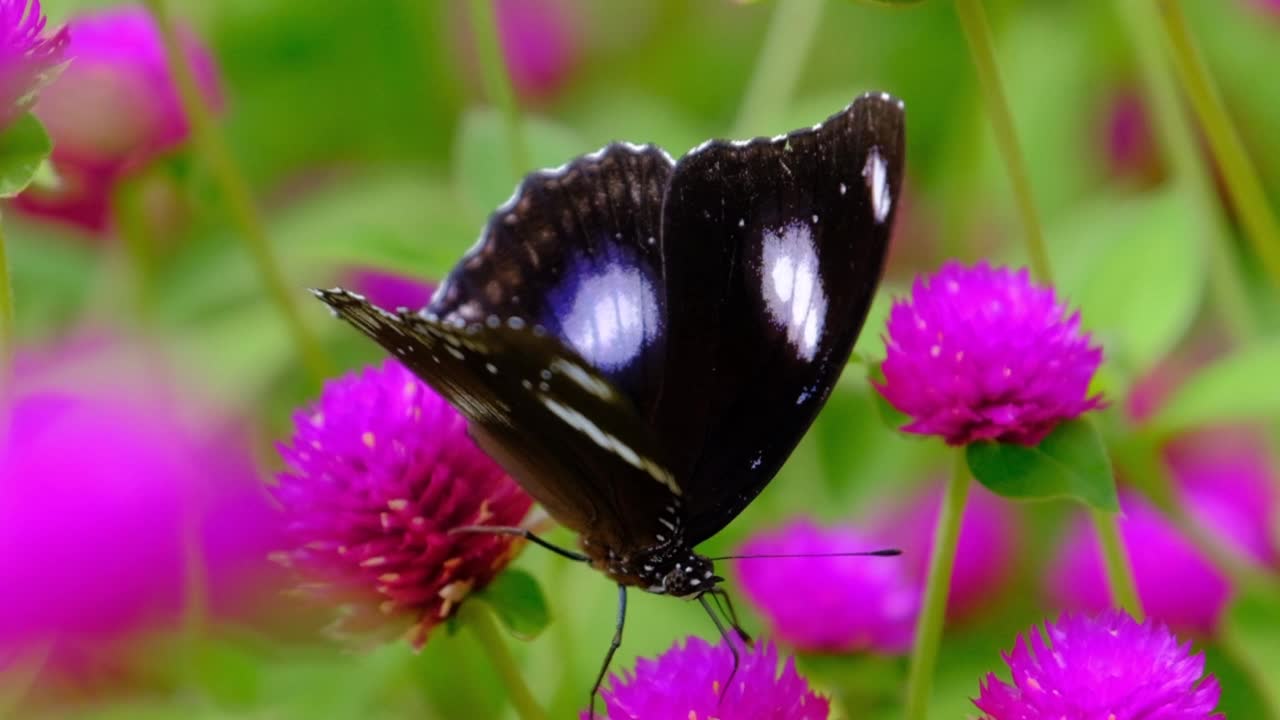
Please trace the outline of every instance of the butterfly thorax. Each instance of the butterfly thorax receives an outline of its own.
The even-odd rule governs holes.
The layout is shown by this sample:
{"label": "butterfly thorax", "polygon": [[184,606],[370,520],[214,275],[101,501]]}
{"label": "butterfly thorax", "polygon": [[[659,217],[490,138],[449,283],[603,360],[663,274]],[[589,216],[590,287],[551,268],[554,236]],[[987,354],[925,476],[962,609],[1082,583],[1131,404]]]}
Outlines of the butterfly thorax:
{"label": "butterfly thorax", "polygon": [[611,548],[604,548],[585,539],[582,544],[592,558],[592,565],[618,583],[642,588],[648,592],[684,598],[693,598],[713,588],[722,578],[715,575],[713,564],[711,560],[692,551],[679,542],[666,542],[623,554]]}

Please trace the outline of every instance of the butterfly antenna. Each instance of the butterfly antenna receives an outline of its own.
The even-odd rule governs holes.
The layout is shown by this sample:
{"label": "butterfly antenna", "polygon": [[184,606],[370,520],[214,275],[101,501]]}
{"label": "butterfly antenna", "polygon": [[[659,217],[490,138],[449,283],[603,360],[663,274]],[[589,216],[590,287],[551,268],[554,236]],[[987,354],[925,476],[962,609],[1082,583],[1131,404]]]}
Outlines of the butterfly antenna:
{"label": "butterfly antenna", "polygon": [[764,559],[803,558],[822,558],[863,556],[882,557],[890,557],[902,555],[902,551],[898,549],[881,549],[872,551],[860,551],[825,553],[772,554],[727,555],[707,558],[714,561],[723,560]]}
{"label": "butterfly antenna", "polygon": [[450,529],[448,534],[457,534],[470,533],[503,535],[520,537],[539,546],[547,549],[563,557],[580,562],[590,562],[591,558],[584,554],[563,548],[543,539],[527,529],[519,527],[472,525],[457,527]]}

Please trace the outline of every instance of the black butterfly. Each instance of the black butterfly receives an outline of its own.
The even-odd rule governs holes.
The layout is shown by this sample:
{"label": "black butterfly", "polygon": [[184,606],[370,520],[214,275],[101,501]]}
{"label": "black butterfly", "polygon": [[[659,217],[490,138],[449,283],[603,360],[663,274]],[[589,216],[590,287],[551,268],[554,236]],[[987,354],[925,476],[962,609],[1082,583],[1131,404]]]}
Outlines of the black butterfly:
{"label": "black butterfly", "polygon": [[748,141],[708,141],[675,162],[659,147],[614,143],[556,169],[529,174],[509,200],[492,214],[476,246],[464,256],[423,311],[390,313],[343,289],[316,292],[335,312],[381,344],[468,418],[471,434],[557,521],[579,533],[583,553],[559,549],[521,530],[505,529],[596,567],[619,585],[618,628],[592,693],[592,701],[621,638],[627,586],[700,601],[722,629],[706,597],[726,599],[710,560],[692,550],[736,517],[772,479],[820,410],[852,351],[882,272],[901,182],[904,152],[903,103],[887,94],[867,94],[815,127]]}

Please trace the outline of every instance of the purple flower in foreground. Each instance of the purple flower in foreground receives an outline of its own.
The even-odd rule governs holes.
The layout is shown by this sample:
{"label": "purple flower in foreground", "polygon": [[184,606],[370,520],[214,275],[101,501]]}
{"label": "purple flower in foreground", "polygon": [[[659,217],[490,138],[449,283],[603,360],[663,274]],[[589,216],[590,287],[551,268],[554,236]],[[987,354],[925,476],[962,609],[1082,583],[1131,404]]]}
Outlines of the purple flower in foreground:
{"label": "purple flower in foreground", "polygon": [[[800,649],[829,652],[870,651],[894,654],[909,650],[920,599],[920,585],[901,558],[852,557],[767,558],[737,562],[736,568],[745,595],[764,615],[775,637]],[[849,527],[821,528],[806,520],[797,520],[775,531],[755,534],[735,554],[810,554],[869,550],[884,547],[883,540],[874,535]]]}
{"label": "purple flower in foreground", "polygon": [[970,268],[951,260],[930,278],[917,279],[909,299],[895,301],[888,322],[887,357],[882,366],[885,381],[875,385],[889,403],[913,419],[901,429],[907,432],[942,436],[952,446],[987,440],[1036,445],[1059,423],[1100,405],[1099,397],[1086,398],[1089,383],[1103,358],[1100,348],[1090,346],[1090,336],[1080,331],[1079,313],[1069,314],[1052,289],[1032,284],[1026,270],[993,269],[984,262]]}
{"label": "purple flower in foreground", "polygon": [[[1213,634],[1232,593],[1229,579],[1158,511],[1139,496],[1126,494],[1121,497],[1124,514],[1120,526],[1123,541],[1128,550],[1142,603],[1149,615],[1182,630],[1203,634]],[[1274,513],[1274,495],[1263,457],[1181,461],[1173,466],[1184,502],[1198,524],[1222,540],[1242,558],[1262,564],[1274,564],[1277,556],[1269,534]],[[1070,610],[1096,611],[1111,606],[1100,551],[1091,523],[1080,517],[1068,533],[1047,577],[1048,595],[1058,607]]]}
{"label": "purple flower in foreground", "polygon": [[[54,140],[53,162],[65,187],[53,191],[33,189],[20,196],[19,208],[32,214],[63,220],[93,232],[105,232],[110,225],[109,196],[120,176],[130,174],[186,142],[190,129],[168,62],[162,37],[153,16],[141,5],[126,5],[78,15],[67,24],[74,41],[75,60],[42,94],[34,110]],[[180,37],[203,94],[214,107],[222,106],[222,94],[213,56],[193,33],[182,27]]]}
{"label": "purple flower in foreground", "polygon": [[[730,686],[724,687],[734,666],[731,650],[724,642],[714,646],[699,638],[690,637],[683,647],[677,645],[656,659],[639,659],[634,672],[611,676],[607,687],[601,690],[608,720],[655,720],[669,718],[707,720],[718,718],[738,720],[825,720],[829,714],[829,702],[812,691],[794,667],[794,659],[788,658],[779,675],[777,647],[759,640],[751,647],[739,646],[740,664]],[[589,714],[585,710],[580,717],[587,719]]]}
{"label": "purple flower in foreground", "polygon": [[403,618],[409,626],[408,639],[419,648],[435,626],[446,619],[470,591],[484,587],[507,564],[521,545],[508,536],[475,533],[449,534],[452,528],[471,525],[518,526],[533,502],[466,434],[466,422],[447,402],[396,361],[388,360],[379,368],[369,368],[328,382],[317,405],[295,414],[296,432],[290,444],[279,449],[291,469],[281,475],[275,494],[287,512],[293,551],[275,556],[314,581],[305,588],[322,599],[344,603],[348,611],[339,628],[348,631],[389,627],[384,615]]}
{"label": "purple flower in foreground", "polygon": [[[10,409],[9,437],[0,439],[0,597],[0,654],[52,641],[52,665],[60,671],[91,670],[110,662],[114,646],[137,632],[177,625],[186,601],[189,553],[198,548],[213,611],[221,616],[255,608],[245,605],[278,591],[262,583],[276,575],[264,556],[277,541],[278,521],[258,478],[248,443],[237,434],[215,427],[209,412],[186,393],[180,398],[155,372],[144,378],[136,371],[143,359],[120,344],[95,342],[42,353],[37,367],[19,355],[19,395]],[[132,376],[106,367],[109,352],[131,360]]]}
{"label": "purple flower in foreground", "polygon": [[1017,639],[1013,652],[1003,656],[1011,671],[1013,684],[1005,683],[990,673],[980,686],[980,697],[973,701],[987,720],[1134,720],[1204,720],[1212,717],[1221,690],[1213,675],[1204,676],[1204,655],[1190,655],[1190,643],[1181,644],[1165,626],[1153,620],[1140,625],[1120,611],[1109,611],[1095,618],[1065,615],[1055,623],[1045,623],[1048,644],[1036,626]]}
{"label": "purple flower in foreground", "polygon": [[39,0],[0,0],[0,129],[4,129],[33,103],[34,95],[56,66],[62,62],[69,40],[68,30],[63,26],[51,34],[45,33],[46,23]]}

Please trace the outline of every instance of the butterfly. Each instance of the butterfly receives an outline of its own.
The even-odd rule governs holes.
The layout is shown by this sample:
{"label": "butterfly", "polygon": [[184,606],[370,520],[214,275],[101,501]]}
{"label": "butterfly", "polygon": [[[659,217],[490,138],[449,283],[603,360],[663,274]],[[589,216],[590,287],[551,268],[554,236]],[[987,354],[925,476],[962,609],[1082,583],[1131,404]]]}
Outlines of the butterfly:
{"label": "butterfly", "polygon": [[904,105],[886,93],[868,93],[814,127],[747,141],[708,140],[676,161],[658,146],[614,143],[553,169],[531,173],[490,217],[477,242],[439,286],[426,309],[387,311],[344,289],[314,291],[332,311],[381,345],[465,415],[472,436],[553,518],[579,535],[581,552],[559,548],[520,528],[498,528],[592,565],[618,585],[619,611],[615,634],[591,695],[592,703],[622,636],[628,587],[700,601],[723,634],[728,634],[707,599],[725,600],[731,625],[745,639],[710,559],[693,550],[735,518],[769,483],[814,420],[848,360],[882,274],[901,185],[904,157]]}

